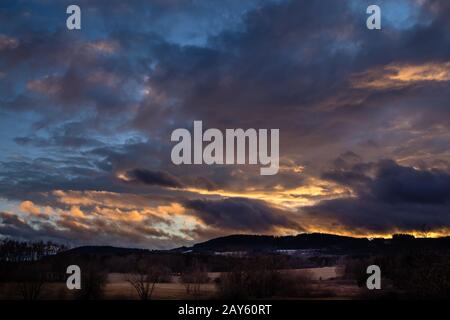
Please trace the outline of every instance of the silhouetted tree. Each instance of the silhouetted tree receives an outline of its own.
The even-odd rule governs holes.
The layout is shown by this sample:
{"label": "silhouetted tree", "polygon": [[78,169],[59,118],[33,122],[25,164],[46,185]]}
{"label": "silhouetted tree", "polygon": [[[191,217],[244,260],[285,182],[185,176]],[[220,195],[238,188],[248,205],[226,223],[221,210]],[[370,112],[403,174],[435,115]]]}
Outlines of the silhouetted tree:
{"label": "silhouetted tree", "polygon": [[156,285],[160,280],[164,278],[166,273],[164,269],[159,266],[151,265],[146,261],[138,261],[135,265],[133,273],[127,275],[126,279],[133,287],[136,291],[138,295],[141,300],[147,300],[151,299],[153,293]]}
{"label": "silhouetted tree", "polygon": [[32,263],[23,264],[17,266],[14,274],[14,278],[18,292],[24,300],[38,300],[42,292],[42,289],[46,281],[46,269],[44,265],[34,262]]}
{"label": "silhouetted tree", "polygon": [[189,294],[197,295],[201,293],[201,285],[205,283],[209,282],[208,274],[205,266],[198,263],[196,263],[191,267],[189,268],[181,274],[181,280],[186,288],[186,292]]}
{"label": "silhouetted tree", "polygon": [[0,241],[0,261],[10,262],[14,262],[35,261],[42,259],[43,257],[56,254],[67,249],[65,246],[56,244],[51,242],[35,241],[37,242],[23,242],[9,239],[5,239],[7,240]]}
{"label": "silhouetted tree", "polygon": [[98,300],[103,298],[104,293],[104,289],[107,282],[107,272],[103,270],[99,267],[97,263],[93,262],[80,266],[81,270],[81,290],[78,290],[76,298],[82,300]]}

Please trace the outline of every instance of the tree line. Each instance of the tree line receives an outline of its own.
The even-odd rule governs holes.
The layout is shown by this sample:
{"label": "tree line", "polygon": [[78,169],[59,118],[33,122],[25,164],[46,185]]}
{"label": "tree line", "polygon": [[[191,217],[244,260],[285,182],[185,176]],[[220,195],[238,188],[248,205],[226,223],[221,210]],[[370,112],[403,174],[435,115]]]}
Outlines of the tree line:
{"label": "tree line", "polygon": [[17,262],[36,261],[40,260],[44,257],[52,255],[55,255],[60,252],[67,250],[66,246],[58,244],[48,241],[47,242],[41,241],[32,242],[12,240],[13,239],[6,239],[0,241],[0,261],[7,262]]}

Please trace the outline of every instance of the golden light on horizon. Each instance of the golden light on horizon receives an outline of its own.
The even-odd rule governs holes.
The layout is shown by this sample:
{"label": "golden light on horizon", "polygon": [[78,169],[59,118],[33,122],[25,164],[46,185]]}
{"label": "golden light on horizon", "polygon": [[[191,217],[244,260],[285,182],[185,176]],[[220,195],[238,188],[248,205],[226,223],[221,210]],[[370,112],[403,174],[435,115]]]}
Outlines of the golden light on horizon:
{"label": "golden light on horizon", "polygon": [[277,186],[271,190],[260,190],[250,189],[235,191],[221,189],[215,190],[211,190],[196,188],[189,188],[182,190],[200,195],[224,197],[238,197],[264,201],[274,206],[288,210],[293,210],[303,206],[308,206],[316,204],[320,200],[352,196],[352,191],[339,185],[318,179],[310,179],[310,184],[293,188],[284,189],[280,186]]}
{"label": "golden light on horizon", "polygon": [[[73,191],[67,192],[56,190],[50,194],[56,196],[60,205],[67,206],[67,210],[57,206],[41,206],[30,201],[20,203],[17,209],[21,211],[21,216],[33,219],[40,219],[54,223],[59,227],[89,229],[91,224],[100,221],[108,225],[117,225],[126,230],[142,225],[142,230],[149,227],[175,235],[180,238],[193,239],[192,234],[201,229],[206,233],[216,230],[216,226],[209,226],[200,218],[184,207],[182,202],[149,203],[146,195],[131,195],[102,191]],[[333,199],[352,196],[350,191],[334,185],[325,184],[320,180],[311,180],[311,184],[290,189],[276,188],[273,192],[253,190],[238,192],[220,190],[212,191],[200,189],[191,189],[186,191],[200,195],[207,196],[214,200],[235,197],[260,200],[265,202],[293,221],[293,226],[276,226],[263,232],[263,234],[269,234],[278,236],[295,235],[302,233],[323,233],[360,238],[391,238],[393,234],[410,234],[417,238],[434,238],[450,236],[450,228],[427,230],[412,230],[390,229],[383,232],[375,232],[361,228],[351,228],[342,224],[338,220],[328,218],[317,213],[312,216],[303,214],[301,208],[310,205],[327,198]],[[237,229],[218,230],[229,234],[247,232]]]}

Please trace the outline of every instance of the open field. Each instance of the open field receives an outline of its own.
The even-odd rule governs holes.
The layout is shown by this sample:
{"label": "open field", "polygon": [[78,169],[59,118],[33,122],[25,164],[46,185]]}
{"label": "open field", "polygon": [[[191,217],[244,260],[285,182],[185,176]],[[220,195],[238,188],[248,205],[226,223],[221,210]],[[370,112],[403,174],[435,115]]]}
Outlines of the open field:
{"label": "open field", "polygon": [[[194,296],[193,295],[187,294],[185,286],[181,283],[157,283],[155,287],[152,299],[175,299],[204,299],[213,298],[216,292],[216,286],[212,283],[206,283],[201,285],[201,290],[199,294]],[[104,299],[133,300],[139,299],[134,288],[126,281],[108,282],[104,289]],[[76,299],[75,291],[71,291],[67,289],[65,283],[57,282],[59,283],[46,283],[42,289],[41,299],[48,300],[67,300]],[[22,298],[17,283],[2,283],[0,286],[0,300],[21,300]]]}
{"label": "open field", "polygon": [[[339,276],[341,271],[341,267],[327,267],[321,268],[284,270],[281,272],[296,275],[308,275],[310,282],[310,288],[313,298],[329,299],[338,298],[347,299],[357,297],[360,293],[360,289],[353,282],[349,281],[339,280]],[[153,292],[152,299],[214,299],[217,295],[217,288],[214,282],[220,277],[221,273],[208,273],[209,283],[204,283],[200,285],[200,291],[196,294],[188,293],[185,286],[181,281],[179,276],[173,276],[170,283],[157,283]],[[108,277],[107,283],[104,289],[104,299],[138,299],[135,289],[126,280],[127,274],[111,273]],[[42,289],[41,299],[76,299],[75,291],[71,291],[66,288],[65,283],[58,282],[56,283],[46,283]],[[0,299],[22,299],[16,283],[4,283],[0,285]]]}

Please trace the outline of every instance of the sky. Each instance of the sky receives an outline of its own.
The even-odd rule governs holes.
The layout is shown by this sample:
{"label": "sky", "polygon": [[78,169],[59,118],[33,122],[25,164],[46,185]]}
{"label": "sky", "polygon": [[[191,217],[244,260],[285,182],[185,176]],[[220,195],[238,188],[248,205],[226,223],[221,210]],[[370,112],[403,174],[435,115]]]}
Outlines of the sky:
{"label": "sky", "polygon": [[[444,0],[337,1],[277,0],[113,0],[41,1],[2,0],[0,4],[0,236],[26,240],[49,240],[72,245],[111,245],[161,249],[186,245],[229,234],[258,234],[291,235],[306,232],[323,232],[361,237],[389,236],[394,233],[409,233],[421,236],[450,236],[450,2]],[[171,161],[171,132],[177,128],[192,128],[194,120],[202,120],[204,128],[280,128],[280,171],[274,176],[261,176],[257,165],[174,165]],[[373,3],[381,6],[382,30],[368,30],[366,8]],[[66,7],[76,3],[81,9],[81,30],[66,29]]]}

